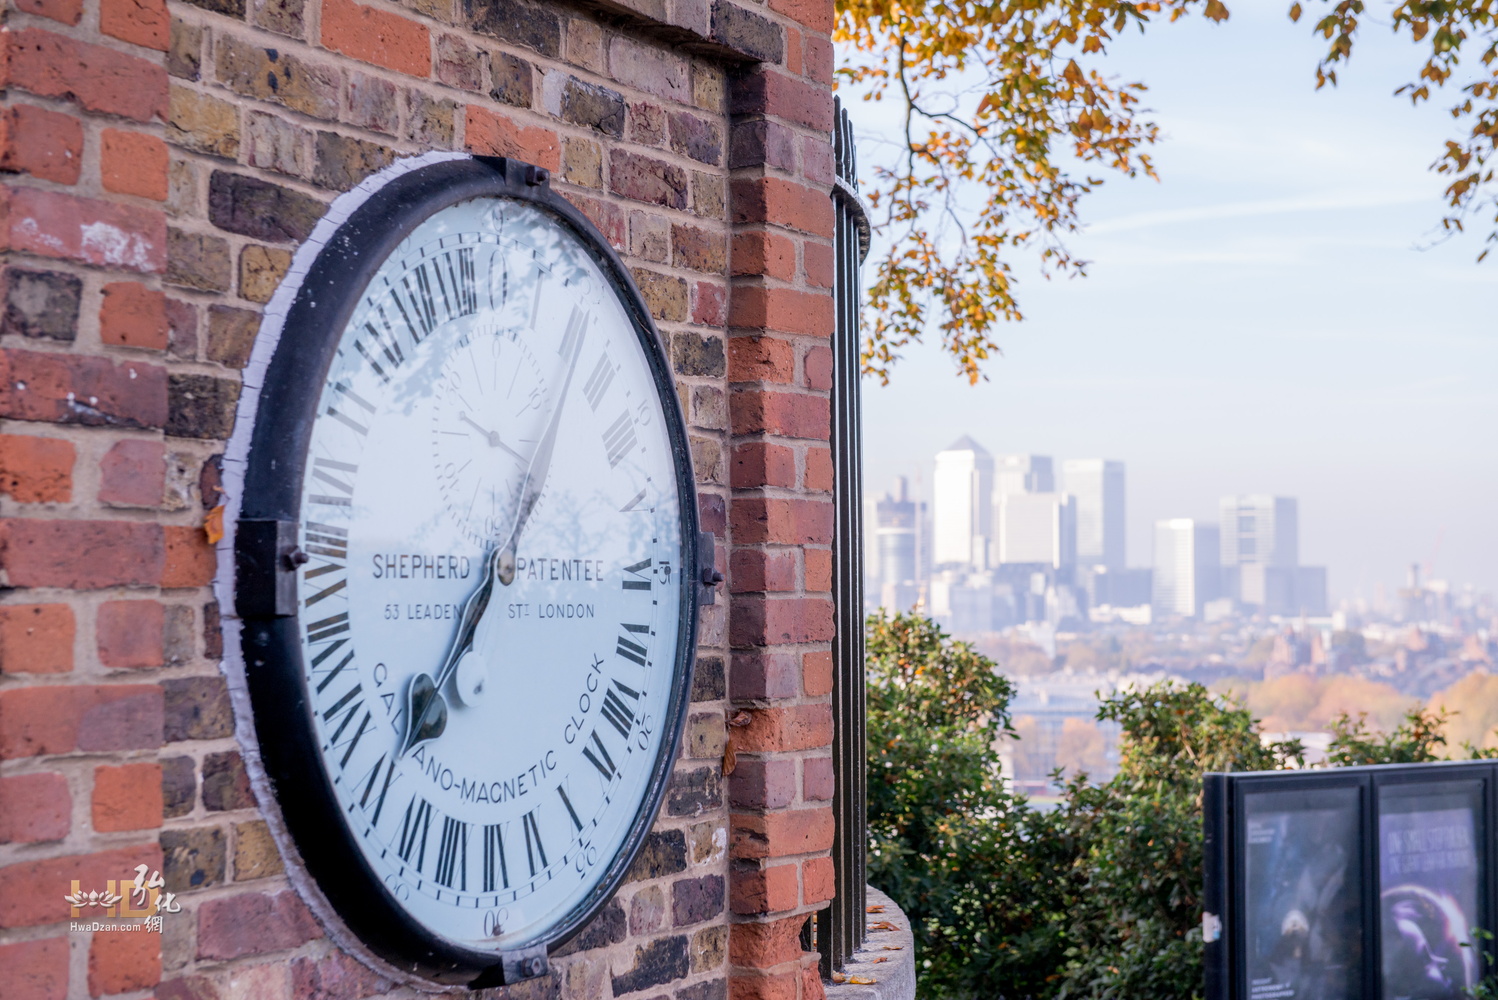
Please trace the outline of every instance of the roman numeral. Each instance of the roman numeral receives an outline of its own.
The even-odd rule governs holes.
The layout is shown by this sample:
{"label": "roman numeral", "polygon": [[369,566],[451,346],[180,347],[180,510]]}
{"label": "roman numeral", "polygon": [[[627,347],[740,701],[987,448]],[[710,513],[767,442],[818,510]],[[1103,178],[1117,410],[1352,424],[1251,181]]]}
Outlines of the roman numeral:
{"label": "roman numeral", "polygon": [[[382,306],[377,306],[376,311],[384,328],[383,332],[379,330],[369,321],[365,322],[364,327],[375,347],[392,369],[399,368],[405,359],[403,352],[385,314]],[[355,340],[355,347],[383,382],[389,383],[390,376],[373,352],[367,348],[362,340]]]}
{"label": "roman numeral", "polygon": [[432,807],[428,802],[418,796],[413,796],[404,816],[397,852],[404,862],[411,863],[412,852],[416,854],[415,868],[420,871],[424,861],[424,855],[427,837],[432,817]]}
{"label": "roman numeral", "polygon": [[642,489],[621,508],[619,512],[632,512],[639,504],[645,500],[646,494],[646,490]]}
{"label": "roman numeral", "polygon": [[473,251],[473,247],[462,247],[444,254],[440,261],[433,261],[433,268],[449,319],[472,314],[477,311],[478,302]]}
{"label": "roman numeral", "polygon": [[550,276],[548,272],[538,267],[536,272],[535,283],[535,291],[529,323],[531,328],[535,329],[539,314],[539,308],[546,279]]}
{"label": "roman numeral", "polygon": [[357,474],[358,465],[323,458],[314,458],[313,478],[329,485],[342,492],[346,496],[319,495],[315,494],[309,495],[309,502],[327,505],[347,507],[351,505],[351,497],[354,489],[352,483],[334,473]]}
{"label": "roman numeral", "polygon": [[[435,306],[426,269],[428,265],[424,263],[400,280],[405,293],[404,301],[398,290],[393,289],[391,298],[400,312],[414,343],[418,344],[430,334],[436,323]],[[413,276],[417,287],[412,287]]]}
{"label": "roman numeral", "polygon": [[616,680],[613,687],[607,691],[601,708],[601,714],[619,733],[627,741],[633,726],[633,709],[626,705],[620,696],[621,691],[627,697],[638,701],[639,693]]}
{"label": "roman numeral", "polygon": [[305,549],[308,553],[342,561],[347,561],[348,532],[345,528],[314,522],[308,522],[305,528],[304,537]]}
{"label": "roman numeral", "polygon": [[[312,643],[325,641],[349,630],[348,614],[344,612],[310,623],[306,626],[308,634],[308,642]],[[340,645],[345,640],[339,640]]]}
{"label": "roman numeral", "polygon": [[574,825],[577,832],[581,832],[583,828],[583,824],[571,802],[566,790],[565,782],[557,787],[557,791]]}
{"label": "roman numeral", "polygon": [[[386,755],[382,754],[380,758],[368,774],[360,802],[361,809],[367,809],[370,796],[378,780],[381,767],[386,764]],[[394,762],[392,759],[385,770],[385,778],[378,797],[371,824],[377,824],[389,788],[394,774]]]}
{"label": "roman numeral", "polygon": [[[366,436],[369,428],[329,405],[326,414],[338,420],[362,436]],[[333,388],[367,412],[371,414],[375,412],[375,407],[342,383],[334,383]]]}
{"label": "roman numeral", "polygon": [[652,582],[643,574],[651,565],[652,561],[649,557],[633,565],[624,567],[624,572],[640,578],[641,579],[626,579],[622,581],[622,590],[639,590],[648,591],[652,589]]}
{"label": "roman numeral", "polygon": [[[336,747],[345,730],[364,706],[364,701],[357,700],[363,686],[358,683],[323,714],[325,723],[331,724],[335,716],[343,715],[330,739],[330,744]],[[362,734],[363,726],[369,721],[370,713],[365,711],[365,721],[360,724],[360,730],[352,737],[355,743]]]}
{"label": "roman numeral", "polygon": [[[527,859],[531,876],[536,876],[538,872],[548,867],[548,863],[539,831],[537,816],[540,806],[522,816],[522,822],[526,843]],[[537,865],[537,857],[540,862],[539,869]]]}
{"label": "roman numeral", "polygon": [[574,306],[569,318],[565,331],[558,350],[559,355],[565,358],[570,357],[578,337],[584,333],[590,314],[578,306]]}
{"label": "roman numeral", "polygon": [[439,883],[452,889],[456,879],[460,891],[466,891],[466,859],[468,840],[468,824],[450,817],[444,816],[440,846],[434,878]]}
{"label": "roman numeral", "polygon": [[[643,666],[647,665],[646,656],[647,648],[625,636],[619,636],[617,639],[616,654]],[[647,625],[635,625],[626,623],[621,626],[631,633],[641,634],[650,632]]]}
{"label": "roman numeral", "polygon": [[487,892],[496,891],[496,873],[503,888],[510,887],[504,850],[502,824],[485,825],[483,836],[483,874],[482,891]]}
{"label": "roman numeral", "polygon": [[584,394],[592,410],[596,411],[615,374],[615,370],[608,355],[604,353],[600,358],[584,385]]}
{"label": "roman numeral", "polygon": [[[328,687],[346,665],[352,661],[354,654],[351,649],[328,675],[320,681],[316,688],[316,692],[320,694]],[[340,639],[327,649],[321,652],[314,660],[312,664],[312,672],[316,672],[321,663],[347,641]]]}
{"label": "roman numeral", "polygon": [[307,598],[304,602],[304,606],[309,607],[343,590],[347,584],[347,577],[333,584],[313,595]]}
{"label": "roman numeral", "polygon": [[604,431],[603,438],[610,466],[615,467],[635,447],[637,443],[631,418],[627,410]]}
{"label": "roman numeral", "polygon": [[582,751],[584,756],[600,773],[606,781],[611,781],[618,771],[595,728],[590,737],[591,746],[585,746]]}

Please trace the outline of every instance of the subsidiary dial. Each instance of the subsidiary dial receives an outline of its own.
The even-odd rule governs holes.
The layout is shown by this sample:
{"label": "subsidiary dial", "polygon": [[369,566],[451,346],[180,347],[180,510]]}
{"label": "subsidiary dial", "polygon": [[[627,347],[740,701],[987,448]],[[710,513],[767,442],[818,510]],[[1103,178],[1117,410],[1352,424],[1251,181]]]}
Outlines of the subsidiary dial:
{"label": "subsidiary dial", "polygon": [[433,390],[433,448],[437,483],[448,512],[468,540],[483,547],[498,543],[511,525],[525,475],[542,430],[548,389],[543,370],[525,341],[502,330],[481,329],[462,337],[446,360]]}

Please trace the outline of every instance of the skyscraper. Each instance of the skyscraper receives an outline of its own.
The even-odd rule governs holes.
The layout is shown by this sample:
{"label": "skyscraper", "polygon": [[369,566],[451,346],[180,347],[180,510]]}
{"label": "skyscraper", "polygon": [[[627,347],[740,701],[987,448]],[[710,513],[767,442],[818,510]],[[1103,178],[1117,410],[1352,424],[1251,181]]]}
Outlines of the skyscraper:
{"label": "skyscraper", "polygon": [[1073,566],[1075,559],[1076,527],[1074,502],[1069,495],[1052,492],[1021,492],[1004,495],[997,501],[998,543],[997,562],[1002,565],[1025,564],[1044,564],[1057,568]]}
{"label": "skyscraper", "polygon": [[989,564],[989,547],[992,531],[993,460],[987,451],[969,436],[964,436],[936,455],[933,485],[933,563],[937,568],[986,569]]}
{"label": "skyscraper", "polygon": [[1153,605],[1157,615],[1199,616],[1204,605],[1217,597],[1220,562],[1218,527],[1188,518],[1156,521],[1154,535]]}
{"label": "skyscraper", "polygon": [[919,564],[919,521],[924,505],[910,498],[906,477],[897,477],[894,492],[877,501],[875,518],[877,590],[878,605],[891,610],[907,610],[914,606],[919,596],[920,569]]}
{"label": "skyscraper", "polygon": [[1295,610],[1296,569],[1298,565],[1298,505],[1294,498],[1260,495],[1225,496],[1220,500],[1221,562],[1228,572],[1230,596],[1247,605],[1255,606],[1270,614],[1292,614]]}
{"label": "skyscraper", "polygon": [[1123,462],[1098,459],[1073,459],[1062,462],[1061,489],[1074,498],[1076,525],[1076,564],[1084,567],[1102,565],[1113,571],[1126,568],[1125,466]]}
{"label": "skyscraper", "polygon": [[996,508],[1002,497],[1017,493],[1051,493],[1056,489],[1052,458],[1048,456],[1021,454],[1002,454],[994,457],[994,474],[993,501]]}

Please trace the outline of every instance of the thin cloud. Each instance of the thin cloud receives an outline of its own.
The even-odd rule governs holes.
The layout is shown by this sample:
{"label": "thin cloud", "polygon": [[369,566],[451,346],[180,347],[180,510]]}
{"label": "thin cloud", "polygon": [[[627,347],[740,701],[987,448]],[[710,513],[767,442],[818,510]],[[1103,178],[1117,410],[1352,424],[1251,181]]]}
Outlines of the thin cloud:
{"label": "thin cloud", "polygon": [[1429,196],[1424,193],[1394,194],[1381,193],[1336,197],[1309,197],[1272,199],[1130,214],[1091,224],[1085,228],[1088,233],[1099,234],[1133,231],[1169,225],[1186,224],[1222,219],[1252,217],[1278,214],[1335,211],[1403,205],[1429,201]]}

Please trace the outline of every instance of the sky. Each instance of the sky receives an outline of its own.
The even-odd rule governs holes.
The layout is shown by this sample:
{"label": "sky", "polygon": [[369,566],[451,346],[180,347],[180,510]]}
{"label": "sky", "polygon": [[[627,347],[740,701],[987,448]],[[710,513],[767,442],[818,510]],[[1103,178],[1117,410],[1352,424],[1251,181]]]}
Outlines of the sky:
{"label": "sky", "polygon": [[[1223,26],[1193,18],[1126,38],[1111,51],[1107,66],[1121,78],[1149,83],[1145,102],[1166,137],[1153,151],[1162,180],[1113,178],[1081,204],[1087,231],[1067,239],[1071,250],[1092,262],[1088,278],[1048,280],[1022,261],[1018,295],[1027,319],[996,330],[1005,355],[986,364],[987,381],[970,388],[935,342],[908,348],[886,387],[865,379],[865,495],[884,495],[896,475],[919,476],[928,494],[934,453],[968,432],[991,451],[1119,459],[1127,464],[1130,565],[1150,566],[1152,523],[1169,516],[1215,519],[1222,494],[1268,493],[1299,498],[1301,563],[1327,566],[1333,601],[1401,587],[1409,564],[1418,561],[1436,578],[1498,591],[1498,254],[1477,265],[1486,227],[1434,246],[1445,181],[1427,169],[1454,131],[1443,100],[1416,109],[1392,91],[1419,70],[1419,50],[1372,23],[1336,88],[1313,89],[1318,46],[1307,25],[1290,23],[1280,3],[1236,3]],[[886,152],[891,109],[850,101],[863,166]]]}

